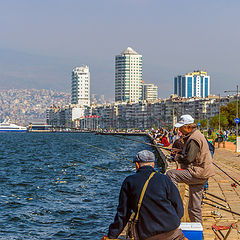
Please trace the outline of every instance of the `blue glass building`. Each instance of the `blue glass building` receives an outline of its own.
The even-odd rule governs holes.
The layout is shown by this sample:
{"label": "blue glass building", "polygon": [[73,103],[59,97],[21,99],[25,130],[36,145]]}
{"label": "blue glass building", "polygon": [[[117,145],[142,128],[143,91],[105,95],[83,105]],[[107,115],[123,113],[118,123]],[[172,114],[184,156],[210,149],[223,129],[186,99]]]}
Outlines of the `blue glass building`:
{"label": "blue glass building", "polygon": [[209,96],[210,94],[210,76],[207,75],[207,72],[203,71],[195,71],[191,73],[187,73],[186,75],[182,75],[175,77],[174,78],[174,94],[175,94],[181,97],[191,98],[192,97],[199,97],[204,98]]}

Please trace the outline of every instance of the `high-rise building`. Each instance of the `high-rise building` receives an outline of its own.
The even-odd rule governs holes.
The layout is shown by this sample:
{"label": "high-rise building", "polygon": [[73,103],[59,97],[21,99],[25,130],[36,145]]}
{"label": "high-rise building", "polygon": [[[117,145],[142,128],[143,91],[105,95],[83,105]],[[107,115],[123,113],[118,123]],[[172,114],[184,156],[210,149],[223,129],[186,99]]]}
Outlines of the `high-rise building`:
{"label": "high-rise building", "polygon": [[80,67],[75,67],[72,71],[72,94],[71,103],[74,104],[85,106],[90,106],[90,74],[89,67],[85,65],[84,65]]}
{"label": "high-rise building", "polygon": [[189,73],[185,75],[181,75],[174,78],[174,94],[175,94],[181,97],[187,97],[185,98],[196,97],[206,97],[210,95],[210,76],[208,76],[206,71],[198,71],[200,70]]}
{"label": "high-rise building", "polygon": [[132,49],[132,48],[129,47],[119,55],[118,54],[115,58],[115,101],[126,102],[130,101],[131,102],[142,100],[142,56]]}
{"label": "high-rise building", "polygon": [[152,101],[157,99],[158,97],[158,88],[157,86],[153,84],[149,84],[143,83],[143,100]]}

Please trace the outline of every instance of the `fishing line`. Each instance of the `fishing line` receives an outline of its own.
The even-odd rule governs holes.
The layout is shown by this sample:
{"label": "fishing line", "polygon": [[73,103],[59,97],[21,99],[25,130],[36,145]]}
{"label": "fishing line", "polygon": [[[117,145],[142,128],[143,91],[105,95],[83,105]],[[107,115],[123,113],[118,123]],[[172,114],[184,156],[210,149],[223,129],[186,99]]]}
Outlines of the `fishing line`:
{"label": "fishing line", "polygon": [[[105,155],[109,155],[114,159],[122,161],[125,160],[124,162],[125,164],[127,160],[129,164],[134,165],[133,161],[129,159],[119,155],[106,150],[85,142],[81,142],[78,140],[72,139],[71,137],[71,140],[76,142],[79,143],[83,144],[101,151],[105,152]],[[55,184],[67,183],[65,182],[68,182],[63,179],[67,177],[66,175],[67,169],[62,169],[60,176],[57,177],[55,181]],[[104,169],[100,167],[96,166],[90,166],[92,167],[99,170],[109,171],[109,169]],[[16,197],[18,200],[21,199],[21,198],[13,194],[13,195],[9,197],[7,195],[6,198]],[[39,185],[38,187],[37,185],[35,192],[35,199],[37,198],[36,193],[37,195],[36,191],[40,189]],[[24,198],[24,200],[33,200],[33,198]],[[47,183],[40,187],[42,188],[47,185],[49,184]],[[6,203],[10,203],[12,202],[6,201],[5,202]],[[3,202],[0,202],[1,205]]]}
{"label": "fishing line", "polygon": [[171,149],[164,147],[162,147],[162,146],[149,143],[148,143],[138,140],[128,138],[117,135],[110,135],[114,137],[123,139],[136,142],[140,143],[154,147],[155,147],[166,150],[171,152],[174,151],[179,151],[179,149]]}
{"label": "fishing line", "polygon": [[[159,149],[163,149],[169,151],[171,151],[172,153],[173,149],[166,148],[158,145],[153,145],[155,144],[148,143],[141,141],[128,138],[117,135],[110,135],[112,136],[123,139],[132,141],[144,144],[151,146],[161,148]],[[227,173],[222,169],[215,163],[213,161],[213,164],[227,176],[232,180],[238,185],[240,186],[240,183],[236,180],[233,178]]]}
{"label": "fishing line", "polygon": [[133,161],[129,159],[119,155],[111,152],[102,148],[96,146],[85,142],[82,142],[78,140],[72,139],[72,141],[79,142],[77,143],[83,144],[88,146],[99,150],[107,153],[106,155],[108,154],[112,156],[112,155],[117,157],[119,158],[111,157],[117,160],[121,160],[122,159],[131,163],[131,165],[134,165]]}
{"label": "fishing line", "polygon": [[[128,163],[135,166],[135,165],[132,160],[129,159],[122,156],[108,151],[102,148],[100,148],[96,146],[85,142],[81,142],[78,140],[72,139],[72,140],[81,144],[88,145],[86,146],[91,147],[99,150],[102,151],[106,152],[108,155],[111,155],[112,158],[118,160],[124,160],[128,161]],[[117,156],[115,157],[113,157],[112,155]],[[117,157],[118,157],[119,158],[115,158]]]}

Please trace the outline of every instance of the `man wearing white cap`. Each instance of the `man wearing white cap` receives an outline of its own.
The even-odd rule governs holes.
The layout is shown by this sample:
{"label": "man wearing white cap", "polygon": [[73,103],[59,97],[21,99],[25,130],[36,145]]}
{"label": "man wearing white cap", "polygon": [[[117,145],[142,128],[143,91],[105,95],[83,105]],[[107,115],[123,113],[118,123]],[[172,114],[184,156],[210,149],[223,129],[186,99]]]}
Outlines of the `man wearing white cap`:
{"label": "man wearing white cap", "polygon": [[179,122],[174,126],[178,128],[184,137],[184,145],[182,150],[182,154],[177,155],[177,160],[181,165],[181,169],[173,170],[169,170],[166,174],[173,182],[177,186],[178,183],[184,183],[189,185],[189,197],[188,212],[191,222],[202,222],[201,204],[203,191],[205,183],[207,182],[208,178],[214,175],[214,166],[212,163],[212,159],[208,144],[205,138],[202,133],[198,130],[193,118],[189,115],[182,115],[179,120]]}

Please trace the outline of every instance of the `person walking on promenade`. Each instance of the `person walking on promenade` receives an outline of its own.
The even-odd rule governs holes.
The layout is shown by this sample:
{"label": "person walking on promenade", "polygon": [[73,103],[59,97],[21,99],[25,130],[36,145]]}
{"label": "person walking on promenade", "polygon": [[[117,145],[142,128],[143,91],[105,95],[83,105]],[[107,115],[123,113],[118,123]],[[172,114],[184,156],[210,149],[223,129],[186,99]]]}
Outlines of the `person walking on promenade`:
{"label": "person walking on promenade", "polygon": [[[127,177],[124,181],[121,188],[119,199],[119,203],[114,221],[109,227],[108,234],[101,239],[116,239],[123,230],[128,222],[133,211],[136,217],[137,210],[139,205],[139,216],[136,225],[136,229],[140,240],[180,240],[185,239],[181,229],[179,229],[180,221],[184,212],[182,201],[178,189],[169,178],[165,175],[158,173],[154,170],[155,155],[150,151],[144,150],[137,153],[134,161],[136,165],[136,173]],[[144,196],[142,195],[142,191],[147,180],[149,180]],[[140,196],[143,196],[141,206],[139,203]],[[153,175],[151,179],[149,177]]]}
{"label": "person walking on promenade", "polygon": [[176,186],[180,183],[184,183],[189,185],[189,198],[188,211],[189,217],[192,222],[198,222],[202,223],[201,204],[204,186],[208,179],[210,177],[214,175],[214,166],[212,162],[212,159],[208,144],[203,134],[198,130],[193,118],[189,115],[181,115],[179,122],[175,126],[181,131],[184,136],[184,143],[183,147],[182,154],[177,156],[177,160],[181,165],[181,169],[173,170],[169,170],[166,174],[173,182]]}

